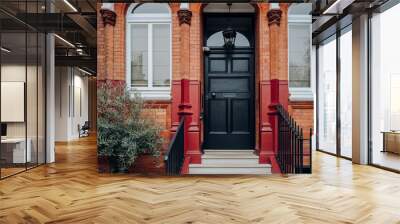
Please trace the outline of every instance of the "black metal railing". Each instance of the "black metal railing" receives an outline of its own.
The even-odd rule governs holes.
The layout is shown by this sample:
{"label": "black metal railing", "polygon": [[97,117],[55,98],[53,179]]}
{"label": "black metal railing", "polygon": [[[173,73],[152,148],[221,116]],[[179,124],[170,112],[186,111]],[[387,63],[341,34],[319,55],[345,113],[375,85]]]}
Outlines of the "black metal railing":
{"label": "black metal railing", "polygon": [[283,107],[282,105],[277,105],[278,119],[278,152],[276,158],[280,167],[282,173],[289,174],[312,173],[312,142],[311,138],[312,134],[312,129],[310,129],[309,138],[304,138],[303,130],[297,123]]}
{"label": "black metal railing", "polygon": [[175,134],[172,139],[167,152],[164,159],[165,163],[166,173],[168,175],[179,175],[181,172],[182,167],[184,160],[184,118],[181,118],[180,123]]}

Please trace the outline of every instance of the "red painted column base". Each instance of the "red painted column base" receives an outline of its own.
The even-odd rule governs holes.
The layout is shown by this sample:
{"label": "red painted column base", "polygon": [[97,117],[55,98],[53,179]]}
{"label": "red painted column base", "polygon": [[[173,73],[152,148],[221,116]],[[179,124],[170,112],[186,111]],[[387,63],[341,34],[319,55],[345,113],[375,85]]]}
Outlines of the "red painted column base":
{"label": "red painted column base", "polygon": [[200,112],[201,108],[200,91],[200,81],[196,80],[189,80],[190,103],[192,106],[192,113],[188,131],[188,151],[187,153],[190,157],[190,164],[201,164],[201,158],[202,154],[200,144],[201,139],[200,128]]}
{"label": "red painted column base", "polygon": [[186,155],[190,157],[190,164],[201,164],[201,158],[202,154],[200,150],[200,131],[197,129],[199,128],[191,127],[189,128],[188,137],[188,149]]}
{"label": "red painted column base", "polygon": [[191,158],[190,156],[185,156],[185,157],[182,167],[181,174],[184,175],[189,174],[189,166]]}
{"label": "red painted column base", "polygon": [[[184,145],[185,151],[185,156],[184,163],[182,169],[182,174],[187,174],[189,171],[189,164],[200,164],[202,154],[200,148],[200,127],[199,123],[200,105],[200,83],[197,81],[191,81],[187,79],[182,79],[179,84],[175,82],[173,93],[174,97],[180,96],[180,102],[178,106],[178,116],[171,114],[172,118],[173,122],[172,131],[176,130],[175,126],[177,118],[179,121],[181,117],[184,117],[184,135],[185,141]],[[177,105],[177,101],[173,99],[173,107]],[[175,90],[179,85],[180,91]]]}
{"label": "red painted column base", "polygon": [[259,162],[261,164],[271,164],[273,173],[281,173],[278,162],[276,160],[276,156],[278,148],[278,118],[276,112],[276,106],[281,103],[286,109],[288,104],[288,90],[287,81],[283,81],[275,79],[273,80],[260,81],[260,139]]}

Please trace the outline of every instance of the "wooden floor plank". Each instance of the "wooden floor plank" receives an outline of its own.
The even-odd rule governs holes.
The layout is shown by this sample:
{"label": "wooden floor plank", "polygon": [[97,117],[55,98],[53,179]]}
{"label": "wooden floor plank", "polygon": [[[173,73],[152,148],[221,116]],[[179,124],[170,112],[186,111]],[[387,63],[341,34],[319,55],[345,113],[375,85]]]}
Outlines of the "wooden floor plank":
{"label": "wooden floor plank", "polygon": [[340,223],[400,223],[400,175],[368,166],[353,165],[350,161],[340,159],[318,152],[314,154],[314,173],[310,175],[296,175],[285,177],[279,175],[263,176],[209,176],[165,177],[143,176],[139,175],[97,174],[96,139],[92,137],[66,144],[57,144],[56,153],[57,162],[0,181],[0,223],[153,223],[169,223],[173,224],[186,223]]}

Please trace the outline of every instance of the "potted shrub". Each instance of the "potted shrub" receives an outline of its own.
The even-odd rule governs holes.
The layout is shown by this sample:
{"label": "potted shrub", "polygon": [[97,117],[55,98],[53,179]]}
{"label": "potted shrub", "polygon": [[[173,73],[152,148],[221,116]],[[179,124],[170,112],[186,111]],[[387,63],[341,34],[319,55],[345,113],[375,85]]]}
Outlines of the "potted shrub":
{"label": "potted shrub", "polygon": [[129,167],[132,165],[137,157],[144,154],[149,154],[155,156],[159,156],[163,140],[160,134],[161,128],[154,122],[144,116],[144,105],[143,101],[138,94],[132,94],[126,90],[124,82],[117,82],[107,81],[98,85],[97,105],[98,113],[97,123],[98,129],[98,151],[99,161],[104,162],[108,160],[109,168],[99,167],[104,173],[105,169],[110,169],[111,172],[127,172]]}

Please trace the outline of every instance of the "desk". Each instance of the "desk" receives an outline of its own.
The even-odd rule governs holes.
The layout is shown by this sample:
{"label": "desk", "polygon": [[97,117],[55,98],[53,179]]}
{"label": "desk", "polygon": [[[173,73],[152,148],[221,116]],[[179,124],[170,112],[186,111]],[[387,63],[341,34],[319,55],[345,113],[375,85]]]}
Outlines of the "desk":
{"label": "desk", "polygon": [[392,131],[394,132],[382,132],[383,134],[383,152],[390,152],[398,154],[400,154],[400,132],[396,132]]}
{"label": "desk", "polygon": [[[25,138],[8,138],[4,139],[1,139],[2,150],[1,154],[2,158],[6,160],[6,163],[11,163],[18,164],[22,163],[31,162],[31,147],[32,141],[28,138],[25,142]],[[25,146],[26,142],[28,143],[25,152]]]}

